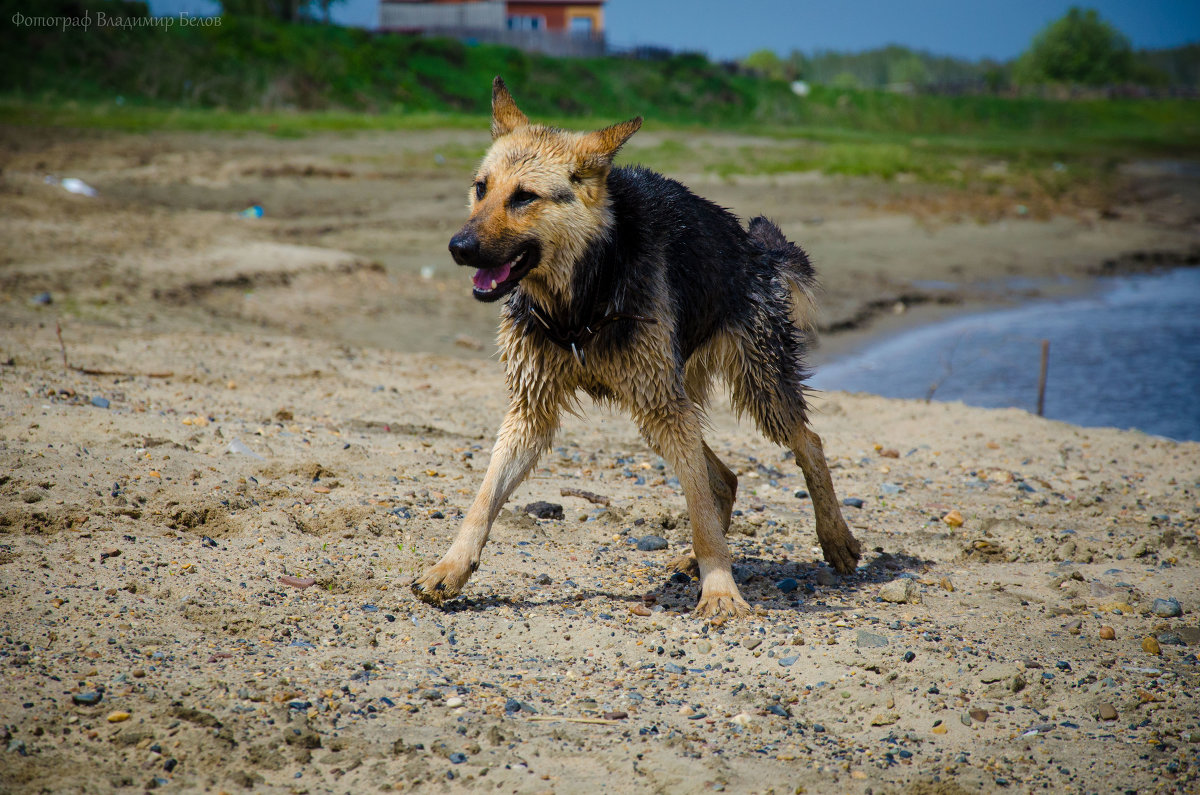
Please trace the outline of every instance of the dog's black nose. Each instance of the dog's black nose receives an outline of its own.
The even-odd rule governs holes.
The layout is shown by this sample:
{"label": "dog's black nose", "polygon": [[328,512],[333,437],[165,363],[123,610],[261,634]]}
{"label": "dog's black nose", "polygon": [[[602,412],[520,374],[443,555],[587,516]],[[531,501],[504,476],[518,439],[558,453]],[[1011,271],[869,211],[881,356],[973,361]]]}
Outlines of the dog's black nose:
{"label": "dog's black nose", "polygon": [[455,262],[460,265],[473,265],[478,259],[480,247],[479,237],[473,232],[464,230],[452,237],[449,244],[449,250]]}

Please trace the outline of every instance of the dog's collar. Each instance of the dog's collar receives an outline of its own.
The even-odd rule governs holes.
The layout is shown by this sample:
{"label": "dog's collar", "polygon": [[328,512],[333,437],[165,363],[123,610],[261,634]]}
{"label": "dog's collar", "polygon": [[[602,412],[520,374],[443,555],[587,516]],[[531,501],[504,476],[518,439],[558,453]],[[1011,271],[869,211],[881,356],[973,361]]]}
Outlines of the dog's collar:
{"label": "dog's collar", "polygon": [[532,301],[529,306],[529,313],[538,323],[549,340],[574,356],[580,366],[585,366],[585,348],[597,334],[607,326],[617,321],[626,320],[656,324],[658,319],[620,312],[611,312],[578,328],[567,329],[547,317],[545,313]]}

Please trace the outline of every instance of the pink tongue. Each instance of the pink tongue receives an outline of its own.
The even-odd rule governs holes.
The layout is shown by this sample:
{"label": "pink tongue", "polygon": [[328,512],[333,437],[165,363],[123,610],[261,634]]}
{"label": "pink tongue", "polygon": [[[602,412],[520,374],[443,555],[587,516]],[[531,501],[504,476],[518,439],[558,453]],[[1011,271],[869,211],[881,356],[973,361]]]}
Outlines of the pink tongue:
{"label": "pink tongue", "polygon": [[507,263],[497,268],[477,270],[473,278],[474,287],[482,291],[490,291],[492,288],[492,282],[495,281],[497,286],[505,281],[511,273],[512,263]]}

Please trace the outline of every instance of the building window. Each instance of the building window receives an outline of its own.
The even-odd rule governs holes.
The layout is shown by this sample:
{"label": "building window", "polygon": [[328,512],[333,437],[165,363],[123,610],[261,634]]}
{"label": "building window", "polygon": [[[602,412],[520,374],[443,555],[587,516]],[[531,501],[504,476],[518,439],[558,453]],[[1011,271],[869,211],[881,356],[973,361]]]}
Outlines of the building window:
{"label": "building window", "polygon": [[545,18],[541,16],[529,16],[515,15],[508,17],[507,22],[508,29],[522,31],[536,31],[545,29]]}
{"label": "building window", "polygon": [[576,16],[570,18],[569,25],[569,30],[572,35],[584,38],[591,38],[593,31],[593,18],[584,16]]}

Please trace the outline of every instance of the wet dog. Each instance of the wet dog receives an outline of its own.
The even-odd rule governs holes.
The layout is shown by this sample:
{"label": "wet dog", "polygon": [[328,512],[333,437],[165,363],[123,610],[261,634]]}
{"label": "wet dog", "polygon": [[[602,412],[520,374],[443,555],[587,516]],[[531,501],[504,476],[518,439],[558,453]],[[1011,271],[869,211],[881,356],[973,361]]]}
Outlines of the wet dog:
{"label": "wet dog", "polygon": [[597,131],[580,134],[530,123],[499,77],[493,84],[491,144],[470,188],[470,218],[448,245],[456,264],[474,269],[473,296],[484,303],[503,299],[499,337],[510,401],[481,489],[448,552],[414,582],[413,591],[434,605],[458,594],[476,569],[497,512],[552,442],[562,410],[572,407],[580,393],[627,410],[651,447],[672,466],[685,493],[693,534],[693,552],[675,565],[699,573],[699,616],[742,615],[750,609],[737,590],[726,540],[738,479],[715,455],[702,438],[706,405],[714,378],[726,381],[735,410],[751,416],[765,437],[793,451],[813,498],[817,535],[826,560],[842,574],[855,570],[861,549],[844,521],[818,437],[807,423],[804,353],[810,339],[815,275],[806,254],[767,219],[758,216],[745,229],[731,213],[696,195],[677,182],[641,167],[613,167],[615,154],[643,123],[640,117]]}

